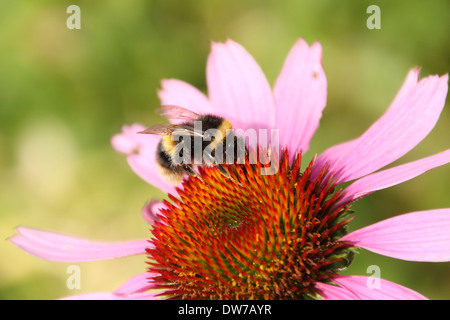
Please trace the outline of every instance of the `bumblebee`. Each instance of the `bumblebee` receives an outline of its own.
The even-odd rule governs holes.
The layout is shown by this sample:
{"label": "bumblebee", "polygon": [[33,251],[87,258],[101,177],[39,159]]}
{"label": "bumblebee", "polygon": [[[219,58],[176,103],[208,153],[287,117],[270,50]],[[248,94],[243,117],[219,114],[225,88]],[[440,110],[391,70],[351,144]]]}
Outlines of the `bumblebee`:
{"label": "bumblebee", "polygon": [[198,165],[216,166],[223,175],[229,179],[233,180],[229,173],[222,165],[224,163],[230,164],[243,163],[247,154],[247,150],[243,139],[233,134],[231,122],[221,117],[210,114],[199,114],[178,106],[170,105],[163,105],[156,112],[168,119],[177,121],[179,123],[175,123],[158,124],[138,133],[163,135],[157,147],[156,156],[156,161],[160,174],[170,183],[177,184],[181,181],[185,173],[196,178],[202,179],[193,168]]}

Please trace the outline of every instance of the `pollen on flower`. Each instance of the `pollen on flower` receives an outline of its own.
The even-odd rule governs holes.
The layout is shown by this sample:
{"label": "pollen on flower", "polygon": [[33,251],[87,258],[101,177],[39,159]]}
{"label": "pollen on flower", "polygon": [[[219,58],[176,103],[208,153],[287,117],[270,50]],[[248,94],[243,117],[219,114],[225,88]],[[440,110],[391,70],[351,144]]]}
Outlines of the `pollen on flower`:
{"label": "pollen on flower", "polygon": [[158,274],[150,280],[156,288],[165,289],[160,296],[171,299],[297,299],[318,297],[314,288],[315,282],[327,282],[332,280],[340,266],[344,268],[351,251],[349,243],[337,240],[345,233],[344,227],[351,219],[344,219],[350,205],[335,206],[341,195],[330,181],[323,181],[328,174],[325,167],[314,181],[311,177],[314,159],[302,173],[300,169],[301,155],[296,156],[293,163],[289,164],[289,154],[285,150],[280,159],[278,172],[273,175],[260,175],[262,163],[225,166],[235,181],[226,178],[214,167],[200,169],[200,174],[204,182],[196,178],[185,180],[182,188],[177,189],[178,197],[169,194],[170,201],[165,201],[166,209],[161,210],[161,221],[154,223],[152,245],[148,250],[150,272]]}

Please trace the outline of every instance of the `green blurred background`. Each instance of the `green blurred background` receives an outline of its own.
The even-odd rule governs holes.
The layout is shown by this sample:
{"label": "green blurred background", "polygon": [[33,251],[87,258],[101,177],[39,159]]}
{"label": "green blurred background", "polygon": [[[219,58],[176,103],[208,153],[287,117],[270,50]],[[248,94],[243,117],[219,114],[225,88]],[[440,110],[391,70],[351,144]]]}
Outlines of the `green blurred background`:
{"label": "green blurred background", "polygon": [[[68,264],[44,261],[24,253],[5,240],[14,233],[14,228],[21,225],[56,231],[96,240],[115,241],[149,237],[148,227],[140,217],[141,208],[148,199],[165,197],[163,193],[141,180],[129,169],[124,156],[115,152],[110,145],[111,136],[120,131],[122,125],[138,122],[148,125],[161,121],[152,112],[159,103],[156,93],[162,78],[181,78],[206,92],[205,65],[211,42],[230,38],[242,44],[259,62],[271,83],[275,80],[287,53],[298,37],[303,37],[310,43],[320,41],[323,47],[323,63],[328,81],[328,102],[319,129],[312,142],[309,156],[330,146],[359,135],[385,111],[412,66],[422,66],[422,76],[447,73],[450,69],[449,21],[450,4],[448,0],[436,1],[330,1],[260,1],[230,0],[226,1],[114,0],[81,1],[51,0],[32,1],[0,0],[0,208],[0,299],[53,299],[69,295],[98,291],[112,291],[128,278],[145,270],[146,266],[142,256],[113,260],[78,264],[81,269],[81,290],[69,290],[66,285]],[[356,217],[351,226],[355,229],[398,214],[419,210],[449,207],[450,169],[447,165],[402,184],[366,197],[355,204]],[[450,264],[409,262],[383,257],[363,250],[345,274],[367,275],[368,265],[380,265],[382,277],[409,287],[433,299],[450,299]],[[420,145],[395,164],[415,160],[449,148],[450,110],[447,104],[435,129]],[[369,30],[366,26],[367,6],[377,4],[381,10],[381,30]],[[81,30],[68,30],[66,8],[73,3],[81,7]]]}

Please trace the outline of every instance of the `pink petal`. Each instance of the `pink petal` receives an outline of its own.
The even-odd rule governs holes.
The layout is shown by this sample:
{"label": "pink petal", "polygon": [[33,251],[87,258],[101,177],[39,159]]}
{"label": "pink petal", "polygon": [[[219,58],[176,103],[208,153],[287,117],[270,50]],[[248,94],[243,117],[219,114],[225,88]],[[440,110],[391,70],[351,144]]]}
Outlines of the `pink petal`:
{"label": "pink petal", "polygon": [[145,253],[145,249],[152,245],[146,240],[139,240],[123,242],[114,242],[110,243],[102,242],[96,242],[52,232],[48,232],[24,227],[19,227],[17,230],[18,234],[13,236],[9,239],[12,243],[27,252],[40,258],[53,261],[64,262],[79,262],[109,259],[139,254]]}
{"label": "pink petal", "polygon": [[154,293],[145,292],[153,288],[153,285],[148,283],[148,278],[153,275],[150,273],[144,273],[133,277],[125,282],[123,285],[112,293],[105,292],[97,293],[92,293],[70,296],[61,299],[64,300],[157,300],[156,296],[158,293]]}
{"label": "pink petal", "polygon": [[[340,160],[345,157],[352,148],[358,143],[358,138],[353,140],[347,141],[333,146],[328,149],[317,158],[314,164],[312,173],[312,177],[314,180],[326,164],[331,165],[331,164]],[[334,179],[342,174],[342,169],[341,171],[335,168],[331,173]]]}
{"label": "pink petal", "polygon": [[193,86],[183,81],[175,79],[166,79],[162,81],[162,89],[158,93],[162,105],[177,105],[197,113],[209,113],[213,112],[212,107],[207,97],[199,90]]}
{"label": "pink petal", "polygon": [[332,280],[337,284],[359,297],[359,299],[366,300],[427,300],[427,298],[420,294],[410,289],[384,279],[377,279],[381,282],[379,288],[370,288],[367,281],[371,278],[367,276],[339,276]]}
{"label": "pink petal", "polygon": [[150,273],[144,273],[136,276],[130,279],[124,283],[121,287],[114,291],[113,295],[123,296],[127,296],[132,294],[141,293],[142,293],[150,289],[152,289],[153,285],[148,282],[148,278],[152,276],[154,274]]}
{"label": "pink petal", "polygon": [[138,150],[138,147],[135,141],[130,137],[124,134],[117,134],[112,137],[111,142],[115,150],[121,153],[127,154],[131,154],[133,152]]}
{"label": "pink petal", "polygon": [[277,117],[276,128],[280,128],[280,145],[288,147],[293,158],[295,151],[301,151],[306,152],[309,147],[311,139],[319,125],[319,121],[322,115],[322,110],[325,108],[327,96],[327,80],[322,65],[322,48],[320,44],[316,42],[310,47],[303,39],[299,39],[289,53],[287,57],[281,72],[276,81],[274,88],[274,94],[276,105]]}
{"label": "pink petal", "polygon": [[345,289],[338,286],[328,284],[319,282],[315,283],[315,287],[318,292],[322,297],[325,300],[359,300],[359,297],[350,291]]}
{"label": "pink petal", "polygon": [[111,140],[112,145],[116,151],[126,154],[137,153],[141,149],[151,147],[152,143],[149,141],[147,136],[142,134],[138,134],[138,132],[144,130],[145,126],[138,124],[133,124],[131,125],[124,125],[122,128],[122,132],[113,136]]}
{"label": "pink petal", "polygon": [[103,293],[91,293],[71,296],[60,299],[63,300],[157,300],[156,293],[140,293],[129,295],[124,296],[120,295],[117,295],[113,293],[101,292]]}
{"label": "pink petal", "polygon": [[327,150],[317,159],[318,169],[327,162],[339,183],[355,179],[373,172],[395,161],[413,148],[428,135],[435,125],[444,106],[448,87],[448,75],[427,77],[418,82],[419,70],[411,70],[398,94],[385,114],[377,121],[361,136],[350,144],[341,144],[344,150],[335,147]]}
{"label": "pink petal", "polygon": [[175,190],[174,186],[170,185],[165,179],[159,172],[155,164],[156,147],[157,142],[154,149],[145,151],[141,150],[140,154],[132,154],[127,157],[127,161],[132,170],[141,178],[148,183],[158,188],[164,192],[167,193],[175,194]]}
{"label": "pink petal", "polygon": [[401,165],[382,171],[361,178],[350,185],[344,190],[345,195],[335,206],[339,206],[342,204],[351,202],[375,191],[387,188],[409,180],[427,171],[446,164],[450,162],[450,149],[429,157],[405,164]]}
{"label": "pink petal", "polygon": [[436,209],[405,214],[388,219],[358,230],[344,236],[341,240],[350,241],[353,245],[367,249],[376,253],[395,258],[412,261],[445,262],[450,260],[450,209]]}
{"label": "pink petal", "polygon": [[158,144],[162,136],[146,134],[138,134],[138,132],[144,130],[144,126],[138,124],[134,124],[130,126],[123,126],[122,133],[114,135],[111,141],[114,148],[118,151],[127,154],[127,161],[133,171],[140,177],[148,183],[168,193],[174,193],[175,191],[174,186],[170,185],[160,174],[157,169],[155,157]]}
{"label": "pink petal", "polygon": [[160,214],[161,216],[160,209],[161,209],[167,208],[166,207],[163,202],[154,200],[150,200],[152,201],[147,202],[142,210],[142,217],[143,217],[145,221],[151,225],[156,221],[160,222]]}
{"label": "pink petal", "polygon": [[256,129],[263,128],[273,128],[275,124],[275,108],[271,88],[264,74],[258,64],[248,52],[240,44],[228,39],[225,43],[213,43],[211,52],[208,58],[207,65],[207,83],[210,100],[214,108],[214,113],[230,120],[235,128],[246,130],[250,128]]}

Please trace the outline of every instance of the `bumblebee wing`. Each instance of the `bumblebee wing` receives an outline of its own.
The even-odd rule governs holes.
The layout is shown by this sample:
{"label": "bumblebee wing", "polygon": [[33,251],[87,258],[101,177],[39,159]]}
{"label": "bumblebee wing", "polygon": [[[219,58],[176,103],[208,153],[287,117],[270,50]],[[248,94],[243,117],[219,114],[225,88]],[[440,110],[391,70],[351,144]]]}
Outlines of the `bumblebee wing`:
{"label": "bumblebee wing", "polygon": [[156,112],[162,116],[166,117],[167,119],[180,120],[194,121],[198,119],[199,118],[199,114],[179,106],[173,105],[163,105],[157,109]]}
{"label": "bumblebee wing", "polygon": [[194,129],[193,125],[185,124],[170,124],[167,123],[163,124],[158,124],[137,133],[144,134],[167,135],[171,135],[175,134],[181,136],[203,136],[203,132]]}
{"label": "bumblebee wing", "polygon": [[196,130],[195,130],[194,126],[188,125],[190,124],[185,124],[181,125],[177,125],[177,128],[171,133],[172,135],[175,134],[179,136],[196,136],[203,137],[204,133],[202,131]]}
{"label": "bumblebee wing", "polygon": [[163,135],[172,134],[173,131],[177,129],[178,126],[173,124],[158,124],[141,131],[137,133],[144,134],[148,134]]}

